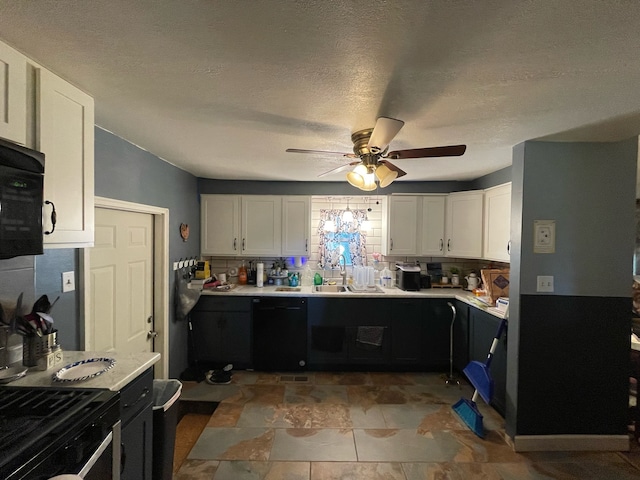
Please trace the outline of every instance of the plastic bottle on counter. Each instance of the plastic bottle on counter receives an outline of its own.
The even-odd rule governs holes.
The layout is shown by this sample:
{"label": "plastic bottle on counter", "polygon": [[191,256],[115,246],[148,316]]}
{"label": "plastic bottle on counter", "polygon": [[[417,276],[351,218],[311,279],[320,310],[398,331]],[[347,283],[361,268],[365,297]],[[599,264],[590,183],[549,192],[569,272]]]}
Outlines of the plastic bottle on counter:
{"label": "plastic bottle on counter", "polygon": [[247,283],[247,270],[244,262],[243,260],[238,270],[238,284],[242,285],[246,285]]}

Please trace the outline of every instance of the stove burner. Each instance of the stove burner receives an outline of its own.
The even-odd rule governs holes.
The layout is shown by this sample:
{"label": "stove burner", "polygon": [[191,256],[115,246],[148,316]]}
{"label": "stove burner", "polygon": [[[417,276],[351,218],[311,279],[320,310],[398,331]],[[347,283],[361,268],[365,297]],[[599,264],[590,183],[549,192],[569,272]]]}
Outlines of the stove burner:
{"label": "stove burner", "polygon": [[70,441],[83,430],[95,425],[98,418],[108,410],[116,412],[105,417],[105,424],[99,428],[109,429],[119,417],[119,394],[108,390],[90,389],[41,387],[37,388],[19,387],[0,387],[0,477],[5,478],[5,474],[31,461],[39,463],[62,443]]}

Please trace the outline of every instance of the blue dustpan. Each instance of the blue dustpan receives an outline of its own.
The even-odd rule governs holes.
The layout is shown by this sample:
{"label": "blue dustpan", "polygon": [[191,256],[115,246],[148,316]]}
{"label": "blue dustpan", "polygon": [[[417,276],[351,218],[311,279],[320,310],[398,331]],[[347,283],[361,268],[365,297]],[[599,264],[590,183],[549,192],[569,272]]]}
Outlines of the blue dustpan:
{"label": "blue dustpan", "polygon": [[505,329],[507,324],[506,318],[501,320],[495,336],[491,345],[489,353],[485,362],[472,361],[465,367],[463,371],[470,382],[475,388],[486,403],[490,403],[493,395],[494,387],[494,383],[490,373],[490,366],[494,352]]}
{"label": "blue dustpan", "polygon": [[476,401],[479,394],[487,404],[490,403],[494,389],[494,382],[490,374],[490,366],[493,355],[506,326],[508,320],[504,319],[500,323],[496,334],[493,340],[487,359],[484,363],[477,361],[472,361],[462,370],[475,389],[473,396],[471,400],[461,398],[452,408],[470,429],[480,437],[484,438],[483,419],[477,408]]}
{"label": "blue dustpan", "polygon": [[486,403],[490,403],[493,395],[494,387],[494,382],[490,375],[489,368],[490,363],[484,363],[477,361],[472,361],[462,370],[480,396]]}

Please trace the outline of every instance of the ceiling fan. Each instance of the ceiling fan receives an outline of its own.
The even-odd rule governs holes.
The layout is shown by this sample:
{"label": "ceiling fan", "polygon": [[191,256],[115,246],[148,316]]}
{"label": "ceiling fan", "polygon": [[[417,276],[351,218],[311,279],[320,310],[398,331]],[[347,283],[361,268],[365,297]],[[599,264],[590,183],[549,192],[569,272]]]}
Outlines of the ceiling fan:
{"label": "ceiling fan", "polygon": [[397,178],[407,174],[387,159],[426,158],[431,157],[458,156],[463,155],[466,149],[466,145],[457,145],[412,149],[388,151],[390,143],[404,125],[403,121],[387,117],[379,117],[374,128],[365,129],[354,132],[351,137],[354,144],[353,153],[346,153],[316,150],[287,149],[286,152],[294,153],[317,154],[340,155],[347,158],[356,158],[360,160],[346,164],[321,174],[320,177],[345,170],[355,166],[354,170],[347,174],[347,180],[351,185],[366,191],[375,190],[377,178],[380,187],[386,187]]}

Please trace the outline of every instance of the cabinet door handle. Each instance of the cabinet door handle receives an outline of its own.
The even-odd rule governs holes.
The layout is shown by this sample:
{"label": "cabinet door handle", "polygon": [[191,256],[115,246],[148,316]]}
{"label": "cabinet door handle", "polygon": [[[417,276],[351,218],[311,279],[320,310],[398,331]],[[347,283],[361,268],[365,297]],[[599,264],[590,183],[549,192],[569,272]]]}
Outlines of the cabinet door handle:
{"label": "cabinet door handle", "polygon": [[308,252],[308,239],[305,239],[305,252]]}
{"label": "cabinet door handle", "polygon": [[47,200],[43,203],[48,204],[50,204],[52,207],[51,219],[52,227],[50,231],[45,231],[43,234],[48,235],[52,234],[55,230],[56,225],[57,221],[57,215],[54,203],[48,200]]}
{"label": "cabinet door handle", "polygon": [[238,240],[239,239],[235,238],[233,240],[233,249],[235,250],[239,249],[237,247]]}
{"label": "cabinet door handle", "polygon": [[451,251],[450,246],[450,239],[448,239],[447,246],[447,251],[451,252],[449,251]]}
{"label": "cabinet door handle", "polygon": [[444,244],[443,239],[440,239],[440,246],[439,251],[443,251],[444,247]]}
{"label": "cabinet door handle", "polygon": [[245,238],[243,238],[242,241],[242,251],[245,251]]}
{"label": "cabinet door handle", "polygon": [[507,244],[507,254],[510,255],[511,244],[511,240],[509,240]]}
{"label": "cabinet door handle", "polygon": [[393,239],[390,239],[390,250],[393,250]]}

